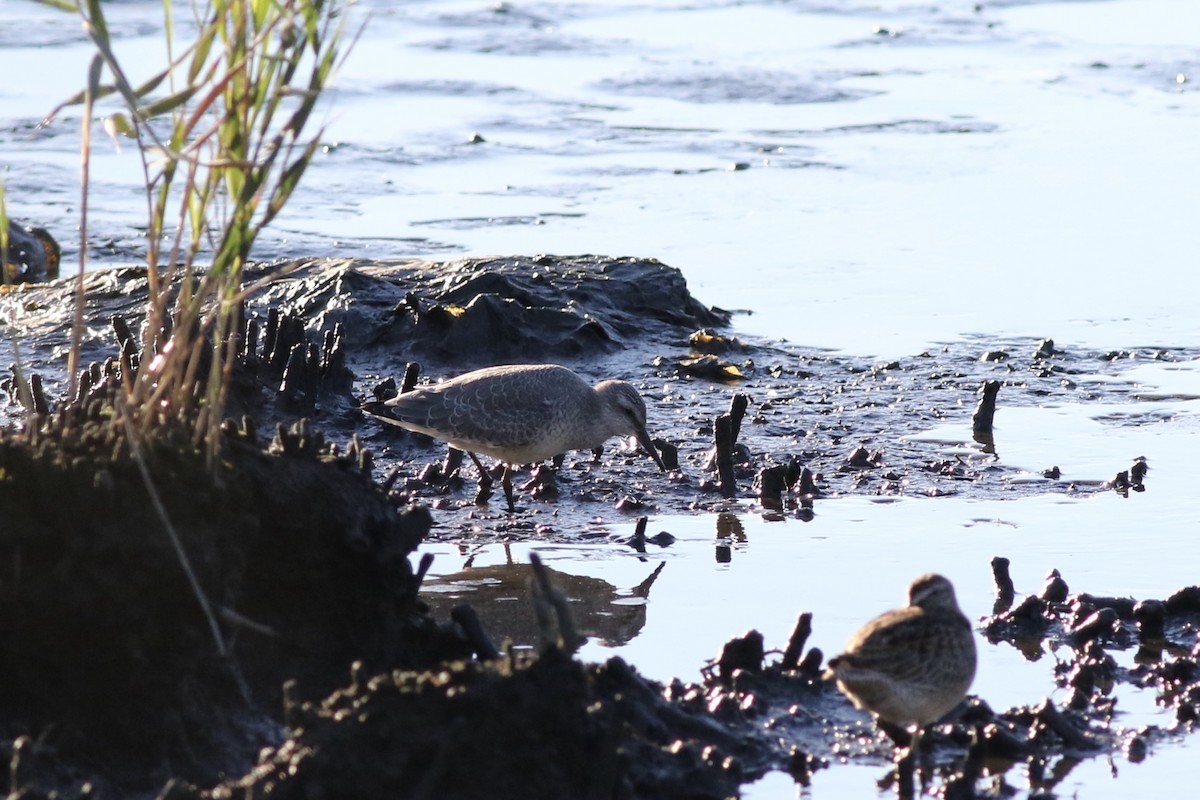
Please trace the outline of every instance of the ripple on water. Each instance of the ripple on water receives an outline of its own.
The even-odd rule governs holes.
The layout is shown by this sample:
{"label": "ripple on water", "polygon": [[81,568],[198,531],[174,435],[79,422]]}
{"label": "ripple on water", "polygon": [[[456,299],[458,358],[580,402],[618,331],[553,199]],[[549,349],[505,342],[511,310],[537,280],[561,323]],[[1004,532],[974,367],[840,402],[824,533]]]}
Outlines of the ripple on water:
{"label": "ripple on water", "polygon": [[500,2],[461,12],[445,12],[437,11],[424,20],[442,28],[502,27],[507,28],[543,28],[553,23],[554,19],[506,2]]}
{"label": "ripple on water", "polygon": [[780,71],[758,70],[746,68],[730,71],[689,70],[671,75],[657,71],[627,77],[603,79],[596,84],[599,89],[625,94],[666,98],[692,103],[738,103],[747,102],[783,105],[853,101],[875,94],[870,91],[839,86],[838,82],[853,75],[842,73],[803,75]]}
{"label": "ripple on water", "polygon": [[763,135],[775,137],[783,136],[804,137],[845,136],[867,134],[877,134],[903,133],[924,135],[935,134],[972,134],[993,133],[1000,129],[995,123],[960,118],[945,120],[919,119],[904,119],[849,125],[842,125],[819,129],[770,129],[762,131]]}
{"label": "ripple on water", "polygon": [[449,37],[421,42],[416,46],[435,51],[466,53],[482,55],[499,55],[509,57],[533,57],[542,56],[569,57],[574,56],[601,57],[610,55],[618,48],[616,43],[601,42],[583,37],[566,35],[555,31],[535,30],[523,30],[508,33],[502,38],[496,37],[494,33],[480,36],[463,36]]}
{"label": "ripple on water", "polygon": [[440,227],[450,230],[466,230],[482,228],[531,225],[535,226],[546,224],[548,220],[556,218],[577,218],[585,216],[581,213],[556,213],[548,212],[534,215],[497,216],[465,218],[453,218],[413,221],[411,225]]}
{"label": "ripple on water", "polygon": [[527,96],[532,96],[512,86],[480,81],[440,79],[397,81],[385,83],[375,87],[376,91],[391,94],[426,94],[455,97],[492,97],[498,95],[521,94]]}

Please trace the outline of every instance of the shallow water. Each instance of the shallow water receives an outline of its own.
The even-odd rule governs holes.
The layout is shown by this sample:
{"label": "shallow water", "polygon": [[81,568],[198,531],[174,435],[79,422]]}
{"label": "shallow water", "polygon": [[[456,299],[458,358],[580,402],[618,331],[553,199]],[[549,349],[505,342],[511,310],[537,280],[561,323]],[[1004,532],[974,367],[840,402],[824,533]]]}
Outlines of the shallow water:
{"label": "shallow water", "polygon": [[[1130,403],[1004,408],[997,414],[996,442],[1001,465],[1028,471],[1018,480],[1041,481],[1040,469],[1057,462],[1065,479],[1087,484],[1104,480],[1112,463],[1145,454],[1153,466],[1145,493],[1065,495],[1058,488],[1018,499],[851,497],[817,502],[814,519],[772,519],[751,503],[731,503],[727,515],[651,517],[647,537],[666,531],[675,538],[671,545],[637,552],[626,543],[635,527],[625,520],[593,525],[594,541],[578,545],[529,542],[478,546],[431,545],[436,607],[488,598],[484,619],[498,635],[525,644],[534,642],[532,610],[524,606],[530,551],[537,551],[572,597],[589,641],[582,654],[592,660],[620,654],[651,678],[696,680],[706,659],[717,658],[724,642],[752,627],[764,633],[768,647],[783,648],[801,610],[813,612],[812,644],[832,655],[865,618],[899,604],[909,578],[932,569],[953,577],[965,612],[975,620],[991,613],[993,590],[990,556],[1007,555],[1019,593],[1038,592],[1049,569],[1059,568],[1073,591],[1159,599],[1196,582],[1195,547],[1189,537],[1200,511],[1193,492],[1197,361],[1179,365],[1138,367]],[[973,691],[997,709],[1026,704],[1046,695],[1065,699],[1055,687],[1054,665],[1071,654],[1045,647],[1034,661],[1007,644],[994,645],[979,637],[980,667]],[[1179,788],[1187,759],[1171,759],[1161,772],[1116,758],[1116,779],[1104,757],[1080,764],[1055,791],[1086,797],[1109,797]],[[885,770],[858,766],[815,773],[809,797],[863,796]],[[1174,716],[1155,705],[1154,694],[1126,686],[1118,690],[1121,728],[1169,727]],[[972,452],[966,422],[914,437],[940,443],[948,455]],[[778,778],[748,791],[750,797],[791,796],[791,779]],[[1175,747],[1194,752],[1195,742],[1187,740],[1158,746],[1154,755]],[[1020,788],[1027,777],[1017,769],[1006,779]],[[1132,653],[1113,652],[1121,665],[1132,666]]]}
{"label": "shallow water", "polygon": [[[981,4],[762,2],[481,3],[368,1],[354,8],[354,20],[370,19],[326,109],[328,146],[258,255],[452,256],[544,252],[653,256],[682,269],[703,302],[754,312],[735,320],[739,331],[887,359],[965,337],[1054,337],[1060,346],[1107,349],[1200,347],[1195,260],[1200,5],[1188,0]],[[800,611],[814,612],[813,644],[830,653],[864,619],[899,602],[910,578],[931,569],[950,575],[970,616],[991,611],[990,557],[1009,556],[1018,591],[1037,591],[1047,570],[1059,568],[1073,590],[1154,598],[1200,581],[1194,458],[1200,436],[1200,365],[1191,361],[1139,365],[1115,378],[1131,387],[1129,402],[1005,408],[1002,394],[996,434],[1001,461],[1036,475],[1055,462],[1068,480],[1101,481],[1139,455],[1152,465],[1146,493],[986,500],[847,497],[818,504],[815,519],[766,522],[744,503],[719,522],[713,515],[652,518],[648,534],[670,531],[677,543],[639,554],[619,542],[633,531],[623,518],[587,545],[431,545],[439,581],[464,568],[497,567],[478,580],[501,585],[495,607],[523,604],[523,577],[507,586],[503,566],[537,549],[554,569],[585,578],[611,616],[607,644],[595,638],[583,651],[589,659],[621,654],[652,678],[691,677],[725,640],[753,626],[782,647]],[[30,1],[0,0],[0,46],[21,77],[0,84],[0,168],[12,217],[50,227],[63,244],[67,266],[78,260],[78,113],[70,109],[44,129],[34,123],[81,85],[89,53],[74,22]],[[143,215],[137,154],[102,142],[94,153],[90,267],[138,262]],[[1078,766],[1056,791],[1089,799],[1179,793],[1197,757],[1195,740],[1160,744],[1143,765],[1094,759]],[[1035,662],[981,639],[982,666],[974,690],[996,708],[1035,701],[1053,690],[1052,653]],[[118,52],[136,64],[154,64],[162,30],[157,3],[132,1],[105,4],[121,37]],[[844,767],[818,772],[804,797],[868,797],[879,768]],[[953,455],[971,447],[965,422],[919,435]],[[1151,703],[1125,688],[1123,724],[1164,723]],[[755,798],[794,797],[791,780],[774,776],[747,790]],[[645,598],[633,591],[665,563]]]}

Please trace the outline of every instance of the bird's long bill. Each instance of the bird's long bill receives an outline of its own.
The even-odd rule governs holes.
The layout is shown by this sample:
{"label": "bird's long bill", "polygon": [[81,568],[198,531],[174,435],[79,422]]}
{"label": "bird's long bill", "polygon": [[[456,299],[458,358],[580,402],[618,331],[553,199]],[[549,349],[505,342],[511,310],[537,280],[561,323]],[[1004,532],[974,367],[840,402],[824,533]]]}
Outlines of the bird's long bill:
{"label": "bird's long bill", "polygon": [[380,422],[399,427],[405,427],[403,423],[392,415],[391,411],[385,402],[377,401],[371,401],[361,404],[358,408],[361,412]]}
{"label": "bird's long bill", "polygon": [[656,448],[650,438],[648,433],[645,428],[640,428],[636,431],[635,436],[640,445],[648,452],[661,471],[666,472],[667,470]]}

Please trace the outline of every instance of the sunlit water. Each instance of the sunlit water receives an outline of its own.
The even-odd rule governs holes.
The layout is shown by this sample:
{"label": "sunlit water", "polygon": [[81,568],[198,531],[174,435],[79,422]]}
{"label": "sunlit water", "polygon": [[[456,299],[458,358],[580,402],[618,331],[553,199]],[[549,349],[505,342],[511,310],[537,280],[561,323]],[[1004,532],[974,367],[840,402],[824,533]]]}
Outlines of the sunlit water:
{"label": "sunlit water", "polygon": [[[1200,346],[1195,238],[1200,181],[1196,144],[1200,109],[1200,5],[1191,0],[1031,3],[626,2],[561,3],[371,2],[355,7],[352,28],[370,19],[325,111],[327,147],[259,255],[447,256],[549,252],[652,256],[682,269],[701,301],[754,313],[736,318],[738,331],[885,358],[910,354],[963,335],[1052,336],[1062,345],[1107,348]],[[725,640],[754,626],[782,647],[800,611],[814,612],[813,644],[834,651],[862,620],[899,602],[909,578],[932,569],[951,575],[969,615],[990,611],[992,555],[1011,557],[1018,590],[1037,591],[1048,569],[1058,567],[1074,590],[1155,598],[1200,581],[1195,455],[1200,437],[1200,368],[1188,364],[1143,366],[1124,374],[1142,396],[1129,405],[1003,408],[997,416],[997,448],[1004,462],[1036,473],[1056,463],[1068,480],[1100,481],[1137,455],[1152,465],[1145,494],[982,501],[848,498],[819,504],[813,521],[764,522],[749,505],[731,506],[742,532],[731,536],[713,517],[654,517],[648,532],[670,531],[677,543],[638,554],[619,542],[633,531],[625,520],[611,522],[610,537],[584,546],[435,547],[434,577],[526,560],[534,548],[557,570],[611,586],[615,636],[586,645],[587,659],[623,655],[651,678],[692,677]],[[81,86],[90,53],[75,21],[32,2],[0,0],[0,44],[8,77],[0,85],[0,168],[11,216],[51,228],[63,243],[68,267],[78,261],[78,112],[70,108],[46,129],[33,124]],[[89,266],[138,262],[144,213],[137,153],[108,143],[96,128]],[[1142,765],[1085,761],[1058,791],[1086,798],[1176,795],[1195,778],[1196,744],[1163,745]],[[1053,653],[1035,662],[981,641],[982,663],[974,690],[996,708],[1033,701],[1052,691]],[[148,75],[162,50],[157,3],[105,3],[134,74]],[[876,770],[844,767],[818,773],[806,797],[871,797]],[[1129,725],[1163,722],[1150,702],[1127,689],[1120,700]],[[971,441],[965,421],[923,435],[955,454]],[[758,799],[795,796],[791,780],[774,775],[747,792]],[[633,591],[665,562],[645,597]]]}
{"label": "sunlit water", "polygon": [[[1194,494],[1194,444],[1198,429],[1194,400],[1153,401],[1118,408],[1122,414],[1154,413],[1157,423],[1102,427],[1095,417],[1113,413],[1114,408],[1050,408],[998,413],[997,446],[1002,462],[1034,471],[1057,460],[1066,477],[1096,479],[1114,458],[1146,453],[1153,464],[1151,489],[1124,499],[1113,491],[1077,498],[1056,494],[1022,500],[895,499],[849,498],[818,504],[815,520],[766,521],[747,506],[731,506],[732,520],[689,516],[652,518],[646,535],[667,531],[677,538],[673,544],[641,554],[623,543],[633,532],[631,523],[614,523],[605,542],[575,546],[529,543],[464,549],[438,545],[434,571],[457,600],[470,601],[474,592],[461,590],[499,564],[526,564],[533,549],[554,569],[602,581],[617,600],[609,618],[586,617],[596,631],[582,654],[597,661],[618,653],[651,677],[698,679],[701,664],[719,655],[723,642],[754,627],[764,634],[768,647],[783,648],[801,610],[814,612],[812,644],[832,654],[867,617],[900,604],[908,579],[931,569],[954,577],[963,608],[972,619],[990,615],[994,589],[988,564],[992,555],[1009,556],[1018,591],[1039,592],[1048,569],[1059,568],[1073,591],[1159,599],[1197,581],[1196,548],[1190,537],[1200,513]],[[1048,649],[1034,662],[1006,644],[992,645],[980,637],[980,669],[972,691],[998,709],[1027,704],[1048,694],[1063,700],[1054,687],[1055,653]],[[1178,788],[1192,761],[1175,753],[1158,773],[1150,764],[1135,765],[1118,758],[1117,780],[1106,758],[1080,766],[1056,791],[1089,798],[1126,797],[1150,787]],[[855,766],[816,773],[810,797],[866,796],[882,770]],[[1155,706],[1153,694],[1127,688],[1119,691],[1120,726],[1170,725],[1174,715]],[[1158,376],[1171,395],[1195,396],[1200,370],[1145,370],[1145,377]],[[749,797],[792,797],[791,780],[780,777],[747,792]],[[516,569],[500,595],[515,604],[525,598],[527,571]],[[952,452],[964,450],[971,431],[965,426],[933,433]],[[629,606],[643,606],[645,615],[630,622]],[[646,591],[639,591],[660,563],[665,565]],[[1118,662],[1131,667],[1132,653],[1117,653]],[[1019,787],[1021,774],[1007,776]]]}

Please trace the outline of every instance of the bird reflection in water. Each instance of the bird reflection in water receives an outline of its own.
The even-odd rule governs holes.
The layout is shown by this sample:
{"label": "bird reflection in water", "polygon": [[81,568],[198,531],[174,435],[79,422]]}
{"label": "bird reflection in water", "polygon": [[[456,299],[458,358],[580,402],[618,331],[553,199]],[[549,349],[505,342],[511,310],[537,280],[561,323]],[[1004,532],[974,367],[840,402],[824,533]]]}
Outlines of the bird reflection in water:
{"label": "bird reflection in water", "polygon": [[[533,576],[531,564],[514,561],[510,547],[505,544],[505,563],[473,567],[474,555],[468,557],[461,571],[427,580],[422,587],[422,597],[437,618],[448,618],[453,607],[466,603],[475,609],[487,633],[498,643],[508,640],[517,648],[535,647],[539,639],[540,628],[530,596],[530,582]],[[634,639],[644,627],[650,590],[665,565],[661,561],[640,584],[625,590],[599,578],[571,574],[546,566],[550,579],[555,589],[568,597],[577,628],[582,635],[610,647],[620,646]]]}

